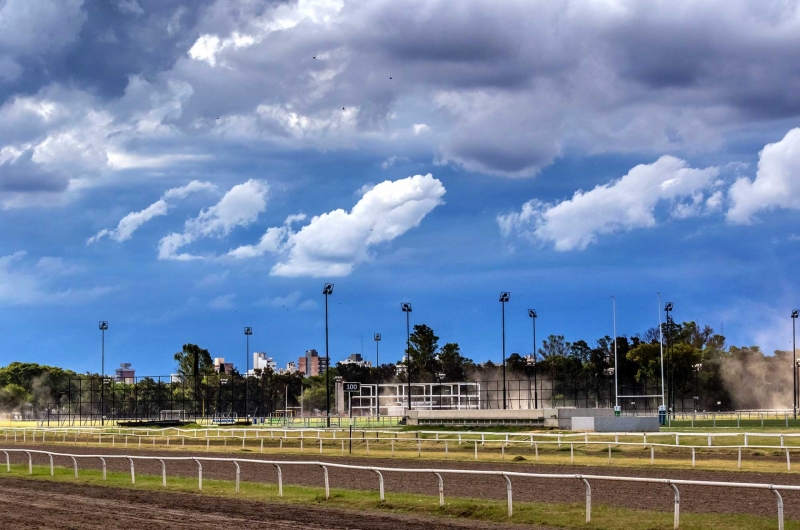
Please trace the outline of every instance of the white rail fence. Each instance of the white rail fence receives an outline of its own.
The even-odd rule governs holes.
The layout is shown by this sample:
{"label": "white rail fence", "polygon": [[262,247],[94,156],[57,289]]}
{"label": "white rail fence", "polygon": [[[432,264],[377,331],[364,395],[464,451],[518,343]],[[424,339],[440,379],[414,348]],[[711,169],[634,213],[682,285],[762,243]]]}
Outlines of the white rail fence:
{"label": "white rail fence", "polygon": [[[696,468],[697,452],[737,451],[737,468],[742,469],[743,449],[771,451],[780,450],[785,456],[787,470],[791,470],[791,449],[800,450],[799,446],[786,446],[782,435],[779,445],[710,445],[711,437],[708,445],[680,445],[649,442],[645,433],[642,442],[631,442],[619,441],[621,434],[614,434],[614,441],[590,441],[587,434],[573,435],[569,434],[555,435],[557,439],[538,439],[543,435],[515,435],[519,440],[499,437],[463,438],[459,434],[458,438],[446,438],[398,437],[396,432],[384,433],[384,438],[380,438],[381,431],[365,431],[358,437],[321,437],[321,431],[310,431],[318,437],[305,437],[301,431],[298,436],[289,436],[293,431],[269,431],[270,436],[248,436],[246,430],[239,436],[231,434],[201,437],[179,434],[151,433],[116,434],[103,431],[78,432],[78,431],[30,429],[20,431],[8,429],[5,433],[5,441],[46,443],[49,433],[52,442],[79,444],[79,437],[86,436],[88,445],[96,436],[98,445],[106,443],[116,448],[118,437],[120,446],[127,448],[131,445],[142,448],[143,444],[155,446],[159,439],[169,447],[171,439],[185,447],[187,439],[191,441],[205,440],[206,451],[212,451],[211,441],[221,441],[227,446],[228,440],[245,450],[247,442],[259,442],[259,451],[264,453],[264,440],[276,441],[280,452],[294,443],[301,453],[306,452],[306,445],[317,446],[319,454],[323,454],[323,443],[327,443],[328,450],[341,448],[341,454],[345,453],[345,443],[360,442],[365,445],[366,455],[370,455],[370,441],[374,447],[380,443],[387,445],[394,457],[396,443],[410,442],[420,458],[424,444],[429,455],[434,448],[443,451],[444,458],[449,458],[451,443],[474,445],[474,460],[479,460],[479,445],[486,454],[485,446],[499,448],[502,460],[506,458],[506,449],[533,448],[535,459],[539,461],[539,448],[555,447],[559,448],[570,447],[570,463],[575,461],[575,447],[587,449],[593,448],[607,448],[609,465],[612,460],[612,448],[641,448],[650,452],[650,463],[655,464],[655,448],[663,449],[691,451],[691,466]],[[579,435],[583,440],[567,441]]]}
{"label": "white rail fence", "polygon": [[614,437],[617,442],[620,438],[641,439],[646,444],[648,438],[673,438],[675,445],[680,445],[680,440],[690,438],[703,438],[707,440],[707,445],[712,446],[715,439],[743,437],[745,447],[749,446],[749,439],[754,438],[775,439],[783,447],[786,441],[796,440],[800,447],[800,433],[760,432],[655,432],[651,433],[633,432],[605,433],[549,433],[545,432],[529,433],[507,433],[468,431],[437,431],[433,430],[407,431],[368,429],[327,429],[305,428],[296,429],[286,428],[238,428],[190,429],[171,428],[159,429],[135,428],[39,427],[9,427],[0,429],[0,436],[29,435],[34,437],[38,434],[66,434],[70,436],[103,435],[138,435],[143,436],[201,438],[245,437],[250,438],[275,437],[280,434],[282,438],[330,438],[335,440],[351,433],[358,434],[363,438],[367,436],[380,436],[404,439],[432,438],[437,439],[457,439],[461,441],[499,441],[528,440],[532,439],[565,441],[582,438],[587,442],[591,439]]}
{"label": "white rail fence", "polygon": [[800,486],[691,480],[574,474],[552,474],[481,470],[399,468],[364,466],[315,461],[282,461],[238,458],[227,458],[125,455],[94,455],[59,453],[37,450],[6,448],[0,450],[6,457],[6,472],[11,472],[11,453],[22,453],[28,456],[28,474],[33,474],[33,453],[49,456],[50,476],[55,475],[54,457],[71,459],[75,477],[79,478],[78,459],[97,459],[101,462],[103,479],[107,480],[107,460],[117,459],[128,460],[130,464],[131,483],[136,484],[135,461],[158,461],[161,465],[162,486],[167,488],[167,461],[192,461],[198,465],[198,489],[203,490],[203,462],[226,462],[234,464],[235,491],[239,493],[241,465],[246,464],[275,466],[277,473],[278,496],[283,497],[283,478],[282,467],[305,466],[321,467],[323,474],[323,481],[326,500],[330,498],[330,483],[328,469],[333,468],[356,470],[373,473],[377,476],[380,502],[385,501],[385,493],[383,473],[425,474],[436,476],[438,483],[439,505],[444,507],[444,475],[469,475],[502,476],[506,484],[508,518],[513,516],[513,490],[511,478],[516,477],[580,481],[585,487],[585,505],[586,523],[591,522],[592,504],[592,488],[590,482],[618,482],[660,484],[671,486],[673,494],[673,528],[679,528],[681,499],[678,487],[683,485],[762,490],[772,491],[776,496],[778,525],[779,530],[784,530],[784,509],[781,491],[800,491]]}

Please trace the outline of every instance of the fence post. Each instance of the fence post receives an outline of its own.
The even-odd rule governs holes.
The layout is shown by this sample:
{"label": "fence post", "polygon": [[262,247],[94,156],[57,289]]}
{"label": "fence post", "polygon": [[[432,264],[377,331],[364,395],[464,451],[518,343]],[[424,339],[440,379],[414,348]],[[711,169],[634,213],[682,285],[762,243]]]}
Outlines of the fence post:
{"label": "fence post", "polygon": [[235,467],[236,465],[235,484],[235,492],[239,494],[240,488],[240,466],[238,462],[234,461]]}
{"label": "fence post", "polygon": [[475,441],[474,444],[474,455],[475,460],[478,460],[478,456],[477,441]]}
{"label": "fence post", "polygon": [[586,479],[579,476],[586,486],[586,523],[591,523],[591,487],[589,483]]}
{"label": "fence post", "polygon": [[[322,440],[323,439],[319,438],[319,454],[322,454]],[[262,448],[263,446],[263,440],[262,442]]]}
{"label": "fence post", "polygon": [[777,489],[772,489],[776,496],[777,500],[778,524],[778,530],[784,530],[784,523],[783,502],[782,497]]}
{"label": "fence post", "polygon": [[791,470],[791,466],[789,449],[787,446],[786,451],[786,458],[787,470]]}
{"label": "fence post", "polygon": [[3,451],[3,454],[4,452],[6,456],[7,472],[11,473],[10,464],[10,457],[8,452],[7,451]]}
{"label": "fence post", "polygon": [[322,465],[321,467],[322,467],[324,472],[325,494],[325,499],[328,500],[330,496],[329,487],[329,479],[328,470],[326,466]]}
{"label": "fence post", "polygon": [[200,461],[196,459],[192,459],[198,464],[198,490],[202,491],[202,465]]}
{"label": "fence post", "polygon": [[384,482],[383,477],[381,472],[377,470],[372,470],[376,472],[379,478],[379,492],[380,502],[384,502]]}
{"label": "fence post", "polygon": [[129,457],[131,476],[131,483],[135,485],[135,474],[134,461],[133,459]]}
{"label": "fence post", "polygon": [[512,485],[509,477],[505,474],[501,475],[505,478],[507,485],[507,498],[508,516],[509,518],[513,516],[513,502]]}
{"label": "fence post", "polygon": [[737,469],[741,469],[741,464],[742,450],[741,445],[738,449],[738,456]]}
{"label": "fence post", "polygon": [[107,480],[107,468],[105,459],[102,457],[98,457],[101,461],[102,465],[102,471],[103,481]]}
{"label": "fence post", "polygon": [[574,445],[571,441],[570,443],[570,462],[573,463],[574,463]]}
{"label": "fence post", "polygon": [[694,469],[695,465],[695,448],[696,447],[692,446],[692,466]]}
{"label": "fence post", "polygon": [[650,454],[650,462],[652,466],[654,463],[654,447],[651,443],[650,450],[651,448]]}
{"label": "fence post", "polygon": [[538,461],[539,457],[538,450],[538,442],[534,442],[535,456],[536,461]]}
{"label": "fence post", "polygon": [[29,463],[29,474],[31,475],[33,474],[32,469],[32,457],[29,451],[25,453],[28,455]]}
{"label": "fence post", "polygon": [[50,470],[51,476],[54,476],[54,472],[53,455],[48,453],[49,458],[50,462]]}
{"label": "fence post", "polygon": [[748,435],[746,432],[744,435],[744,446],[747,446],[748,444]]}
{"label": "fence post", "polygon": [[162,459],[158,459],[161,464],[162,468],[162,486],[165,487],[167,486],[166,479],[166,468],[165,463]]}
{"label": "fence post", "polygon": [[73,461],[74,471],[75,478],[78,479],[78,468],[77,461],[75,457],[71,457]]}
{"label": "fence post", "polygon": [[281,497],[283,496],[282,481],[282,472],[280,467],[278,464],[274,464],[277,470],[278,482],[278,496]]}
{"label": "fence post", "polygon": [[504,462],[505,458],[505,446],[501,446],[501,453],[502,459]]}
{"label": "fence post", "polygon": [[670,484],[674,491],[674,518],[673,529],[679,529],[680,509],[680,494],[678,489],[675,485],[670,483]]}
{"label": "fence post", "polygon": [[439,505],[444,507],[443,479],[440,474],[435,472],[434,473],[438,480],[439,498]]}
{"label": "fence post", "polygon": [[707,436],[707,444],[710,448],[712,444],[712,440],[711,433],[708,433]]}

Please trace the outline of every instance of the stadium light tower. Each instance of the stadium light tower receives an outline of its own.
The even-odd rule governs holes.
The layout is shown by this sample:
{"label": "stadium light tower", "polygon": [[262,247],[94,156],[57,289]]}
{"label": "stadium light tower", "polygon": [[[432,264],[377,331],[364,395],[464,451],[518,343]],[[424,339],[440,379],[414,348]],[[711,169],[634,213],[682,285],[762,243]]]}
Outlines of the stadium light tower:
{"label": "stadium light tower", "polygon": [[[334,283],[325,283],[323,290],[323,294],[325,297],[325,337],[326,359],[326,407],[327,427],[330,428],[330,396],[329,377],[330,371],[328,325],[328,298],[333,292]],[[310,373],[310,368],[306,365],[306,370]]]}
{"label": "stadium light tower", "polygon": [[407,339],[406,360],[407,378],[408,400],[408,410],[412,410],[411,395],[411,371],[410,356],[411,358],[410,349],[410,314],[412,311],[412,307],[410,303],[401,303],[401,310],[406,313],[407,327]]}
{"label": "stadium light tower", "polygon": [[504,307],[510,298],[510,292],[501,292],[499,300],[501,304],[502,318],[502,351],[503,373],[503,409],[507,409],[506,398],[506,370],[505,347],[505,330]]}
{"label": "stadium light tower", "polygon": [[793,368],[794,396],[794,419],[797,419],[798,398],[797,379],[797,368],[796,345],[795,338],[796,340],[796,320],[800,315],[800,311],[794,309],[791,314],[792,321],[793,327]]}
{"label": "stadium light tower", "polygon": [[613,327],[613,333],[614,337],[613,341],[614,351],[614,374],[615,396],[615,413],[620,413],[621,411],[618,399],[618,375],[619,369],[617,361],[617,344],[616,321],[616,302],[615,295],[612,295]]}
{"label": "stadium light tower", "polygon": [[104,334],[106,330],[108,330],[108,321],[99,321],[99,329],[101,332],[101,399],[100,406],[101,426],[105,425],[104,424],[104,416],[103,412],[104,404],[105,372],[104,365]]}
{"label": "stadium light tower", "polygon": [[252,327],[244,327],[244,334],[246,337],[246,364],[244,376],[245,390],[245,421],[247,421],[248,417],[249,387],[248,383],[249,361],[249,338],[252,334]]}
{"label": "stadium light tower", "polygon": [[666,302],[664,310],[666,312],[667,338],[668,364],[669,373],[668,376],[668,396],[669,410],[673,413],[675,412],[674,401],[674,361],[671,348],[671,338],[673,325],[670,314],[673,310],[674,306],[673,302]]}
{"label": "stadium light tower", "polygon": [[379,423],[380,421],[380,413],[379,406],[380,408],[379,395],[380,376],[379,361],[379,343],[381,340],[381,333],[374,333],[374,340],[376,344],[376,373],[377,377],[376,390],[376,415]]}
{"label": "stadium light tower", "polygon": [[536,341],[536,323],[537,313],[535,309],[528,309],[528,314],[531,319],[532,317],[533,327],[533,357],[534,379],[534,408],[537,409],[538,407],[538,396],[537,373],[537,364]]}

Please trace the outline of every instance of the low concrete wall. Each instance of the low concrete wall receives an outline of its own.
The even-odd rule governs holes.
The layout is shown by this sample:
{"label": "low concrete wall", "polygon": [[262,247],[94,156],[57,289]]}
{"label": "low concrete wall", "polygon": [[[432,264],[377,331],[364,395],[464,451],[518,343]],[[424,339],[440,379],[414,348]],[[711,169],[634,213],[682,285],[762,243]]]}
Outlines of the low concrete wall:
{"label": "low concrete wall", "polygon": [[570,430],[585,432],[659,432],[658,417],[652,416],[636,416],[612,417],[572,417]]}
{"label": "low concrete wall", "polygon": [[548,409],[499,410],[495,409],[485,410],[414,410],[408,411],[407,421],[408,425],[419,425],[421,421],[427,425],[438,421],[449,424],[456,424],[462,421],[466,424],[486,423],[484,424],[496,423],[504,421],[543,426],[568,430],[572,429],[572,417],[606,417],[613,418],[613,409],[566,408]]}

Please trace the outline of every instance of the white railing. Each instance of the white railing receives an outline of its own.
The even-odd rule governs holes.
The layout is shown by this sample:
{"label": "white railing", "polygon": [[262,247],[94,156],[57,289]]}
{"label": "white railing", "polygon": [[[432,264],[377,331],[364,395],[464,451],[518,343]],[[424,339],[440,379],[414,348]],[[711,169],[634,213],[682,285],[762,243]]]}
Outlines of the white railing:
{"label": "white railing", "polygon": [[707,447],[711,447],[716,439],[743,437],[743,447],[761,447],[749,443],[751,438],[772,439],[779,441],[779,445],[766,447],[784,447],[787,440],[800,440],[800,433],[734,432],[670,432],[568,433],[506,433],[463,431],[411,431],[350,429],[263,429],[259,428],[239,429],[185,429],[173,428],[159,429],[137,428],[79,428],[9,427],[0,429],[0,438],[19,440],[20,435],[25,442],[29,437],[34,441],[39,437],[43,439],[49,435],[61,437],[64,442],[69,435],[76,441],[83,436],[133,436],[167,438],[255,439],[280,437],[287,440],[293,438],[304,438],[340,440],[350,438],[342,434],[358,434],[363,440],[368,436],[391,438],[398,440],[445,440],[492,442],[526,442],[555,440],[560,443],[582,438],[585,443],[590,443],[590,439],[600,438],[604,441],[613,437],[616,444],[622,439],[641,439],[644,445],[655,438],[673,438],[675,446],[681,446],[681,439],[694,438],[705,438]]}
{"label": "white railing", "polygon": [[590,482],[626,482],[670,485],[673,492],[674,519],[673,528],[679,528],[680,510],[680,493],[678,486],[686,485],[731,488],[740,488],[771,491],[776,495],[778,524],[779,530],[784,530],[783,500],[780,491],[800,491],[800,486],[766,484],[636,477],[573,474],[553,474],[482,470],[399,468],[354,465],[315,461],[283,461],[237,458],[118,455],[96,455],[74,454],[25,449],[4,448],[0,450],[6,457],[7,472],[11,471],[10,453],[25,453],[28,458],[28,473],[33,474],[33,454],[48,455],[50,465],[50,475],[54,476],[54,457],[68,458],[72,460],[75,479],[79,477],[78,459],[97,459],[101,462],[103,479],[107,479],[106,460],[119,459],[130,461],[131,484],[136,484],[135,461],[158,461],[161,465],[162,486],[167,487],[167,461],[192,461],[198,465],[198,489],[203,490],[202,462],[229,462],[235,465],[234,479],[236,493],[240,491],[240,473],[242,464],[271,465],[277,469],[278,496],[283,497],[283,475],[281,467],[304,466],[320,467],[323,471],[323,480],[326,500],[330,498],[330,484],[328,468],[335,468],[366,471],[377,474],[380,501],[385,501],[385,493],[383,473],[429,474],[437,477],[440,507],[444,505],[443,475],[469,475],[502,476],[506,483],[508,517],[513,517],[513,500],[512,477],[572,480],[580,481],[585,487],[585,503],[586,523],[591,522],[591,502],[592,490]]}

